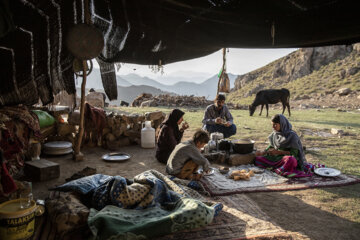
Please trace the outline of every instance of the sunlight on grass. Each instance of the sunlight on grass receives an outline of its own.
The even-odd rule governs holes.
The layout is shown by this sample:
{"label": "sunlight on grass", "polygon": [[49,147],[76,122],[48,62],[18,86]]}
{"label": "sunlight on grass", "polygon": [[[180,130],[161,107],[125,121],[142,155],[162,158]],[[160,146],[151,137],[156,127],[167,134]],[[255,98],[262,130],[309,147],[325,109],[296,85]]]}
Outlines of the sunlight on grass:
{"label": "sunlight on grass", "polygon": [[[346,174],[353,175],[360,177],[360,152],[359,148],[360,138],[360,113],[355,111],[351,112],[339,112],[333,109],[318,110],[314,109],[309,109],[305,110],[292,110],[292,114],[289,120],[292,124],[294,129],[301,137],[304,145],[308,149],[319,149],[317,150],[306,150],[306,156],[309,162],[325,164],[328,167],[336,168]],[[355,185],[339,188],[313,189],[311,197],[321,203],[321,207],[341,217],[360,223],[360,190],[359,183]],[[260,117],[258,108],[253,117],[250,118],[248,110],[231,110],[237,129],[237,134],[231,139],[244,138],[249,138],[256,141],[255,148],[261,149],[267,146],[267,137],[272,132],[271,117],[281,110],[270,110],[268,119],[266,116],[266,112]],[[190,132],[202,127],[202,120],[205,109],[199,108],[179,108],[185,112],[184,119],[190,124]],[[142,114],[153,111],[161,111],[168,113],[173,109],[164,107],[150,108],[119,107],[106,110]],[[317,133],[330,133],[331,128],[342,129],[346,134],[340,138],[337,136],[332,136],[324,137],[315,134]],[[306,134],[310,131],[316,135]]]}

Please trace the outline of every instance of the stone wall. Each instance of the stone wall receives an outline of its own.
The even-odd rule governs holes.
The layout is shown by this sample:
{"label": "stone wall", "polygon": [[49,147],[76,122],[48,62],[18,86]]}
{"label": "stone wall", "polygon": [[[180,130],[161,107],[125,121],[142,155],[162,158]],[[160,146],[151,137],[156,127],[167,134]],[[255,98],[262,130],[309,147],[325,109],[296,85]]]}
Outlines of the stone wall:
{"label": "stone wall", "polygon": [[[128,115],[124,114],[119,114],[112,112],[108,112],[106,115],[106,125],[102,132],[102,135],[100,139],[94,139],[92,135],[89,142],[84,142],[84,144],[97,145],[112,150],[116,150],[121,147],[133,144],[141,144],[141,131],[143,123],[148,120],[152,122],[152,127],[157,129],[161,123],[165,118],[166,114],[160,111],[156,112],[150,112],[142,115],[136,114],[132,114]],[[67,123],[59,123],[57,127],[57,132],[56,136],[51,136],[52,139],[61,140],[61,139],[75,143],[75,138],[76,127],[79,123],[79,112],[76,111],[69,115]],[[91,132],[91,129],[86,129],[86,132]]]}
{"label": "stone wall", "polygon": [[205,107],[213,103],[213,101],[211,101],[207,100],[204,96],[202,97],[196,97],[192,95],[190,96],[182,96],[176,95],[176,96],[165,94],[164,95],[152,96],[152,94],[143,93],[136,98],[135,99],[132,103],[131,105],[134,107],[154,107],[158,106],[177,107]]}

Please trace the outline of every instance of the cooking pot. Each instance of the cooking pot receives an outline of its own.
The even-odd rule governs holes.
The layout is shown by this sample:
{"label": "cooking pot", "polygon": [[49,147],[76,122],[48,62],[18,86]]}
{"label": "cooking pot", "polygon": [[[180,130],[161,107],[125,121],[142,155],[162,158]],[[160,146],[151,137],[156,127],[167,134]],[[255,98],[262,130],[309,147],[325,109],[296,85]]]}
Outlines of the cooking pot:
{"label": "cooking pot", "polygon": [[238,139],[236,140],[232,140],[232,145],[234,152],[241,154],[247,154],[253,152],[254,148],[254,145],[255,141],[248,139]]}
{"label": "cooking pot", "polygon": [[231,147],[231,141],[223,139],[218,142],[218,146],[219,150],[224,151],[230,151]]}

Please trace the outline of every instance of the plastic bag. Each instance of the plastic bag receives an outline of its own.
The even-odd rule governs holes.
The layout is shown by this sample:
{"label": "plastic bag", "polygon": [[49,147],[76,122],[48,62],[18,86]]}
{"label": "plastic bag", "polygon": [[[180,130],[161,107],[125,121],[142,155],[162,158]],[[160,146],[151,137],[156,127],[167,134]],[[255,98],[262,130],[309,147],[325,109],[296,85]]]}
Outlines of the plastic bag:
{"label": "plastic bag", "polygon": [[42,128],[50,126],[54,124],[55,122],[55,118],[48,113],[48,112],[40,110],[32,110],[37,116],[39,120],[40,129],[41,128]]}

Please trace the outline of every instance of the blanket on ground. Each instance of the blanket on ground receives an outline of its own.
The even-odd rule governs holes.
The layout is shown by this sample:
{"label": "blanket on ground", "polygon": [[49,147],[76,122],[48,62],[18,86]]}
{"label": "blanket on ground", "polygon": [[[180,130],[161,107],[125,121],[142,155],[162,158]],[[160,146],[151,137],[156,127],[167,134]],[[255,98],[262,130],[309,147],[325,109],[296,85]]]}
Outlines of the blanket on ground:
{"label": "blanket on ground", "polygon": [[[269,170],[256,167],[253,165],[241,165],[243,166],[232,167],[227,175],[222,175],[217,168],[214,174],[209,176],[204,176],[200,181],[211,196],[223,196],[241,193],[252,192],[282,191],[306,189],[311,188],[329,187],[342,186],[359,183],[360,179],[354,176],[350,176],[343,174],[336,177],[322,177],[315,174],[309,177],[297,178],[285,178]],[[229,176],[233,170],[239,170],[242,169],[253,170],[256,174],[248,181],[235,181],[229,178]]]}
{"label": "blanket on ground", "polygon": [[99,239],[146,239],[173,233],[178,231],[204,227],[212,222],[214,215],[214,208],[210,207],[195,199],[184,197],[174,203],[167,206],[167,208],[158,206],[141,210],[125,209],[109,205],[99,211],[91,208],[88,220],[89,226],[94,235]]}
{"label": "blanket on ground", "polygon": [[110,176],[99,174],[86,177],[69,182],[53,189],[59,191],[75,191],[90,199],[89,206],[91,209],[88,221],[89,227],[97,239],[106,239],[110,237],[116,237],[116,239],[127,239],[132,236],[139,236],[144,239],[171,233],[181,230],[202,227],[212,222],[213,218],[222,208],[221,204],[209,206],[202,201],[189,197],[188,189],[184,189],[168,178],[155,170],[149,170],[138,175],[132,180],[124,178],[120,176]]}

